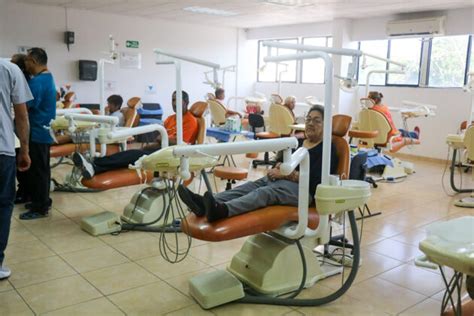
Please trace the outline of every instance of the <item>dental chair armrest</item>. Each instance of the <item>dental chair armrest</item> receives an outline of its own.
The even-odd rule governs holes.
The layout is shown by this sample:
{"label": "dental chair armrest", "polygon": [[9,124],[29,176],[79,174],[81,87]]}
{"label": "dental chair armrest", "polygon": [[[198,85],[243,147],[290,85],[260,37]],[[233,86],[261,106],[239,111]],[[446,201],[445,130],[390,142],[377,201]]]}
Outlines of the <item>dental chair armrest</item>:
{"label": "dental chair armrest", "polygon": [[368,139],[373,139],[377,137],[379,133],[376,129],[376,131],[369,131],[355,130],[351,130],[348,132],[348,136],[351,138]]}

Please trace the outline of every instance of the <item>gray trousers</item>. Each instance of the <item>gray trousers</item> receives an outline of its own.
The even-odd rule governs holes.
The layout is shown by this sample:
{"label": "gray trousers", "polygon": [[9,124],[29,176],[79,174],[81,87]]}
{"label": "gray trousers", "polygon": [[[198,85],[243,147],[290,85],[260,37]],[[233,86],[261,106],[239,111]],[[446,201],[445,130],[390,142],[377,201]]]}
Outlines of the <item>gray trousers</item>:
{"label": "gray trousers", "polygon": [[[298,206],[298,183],[285,180],[270,181],[266,176],[253,182],[250,181],[242,185],[236,187],[231,190],[226,191],[216,194],[215,198],[218,203],[223,203],[228,207],[229,213],[229,217],[244,213],[268,206],[275,205],[281,205]],[[312,197],[310,197],[310,202],[312,201]]]}

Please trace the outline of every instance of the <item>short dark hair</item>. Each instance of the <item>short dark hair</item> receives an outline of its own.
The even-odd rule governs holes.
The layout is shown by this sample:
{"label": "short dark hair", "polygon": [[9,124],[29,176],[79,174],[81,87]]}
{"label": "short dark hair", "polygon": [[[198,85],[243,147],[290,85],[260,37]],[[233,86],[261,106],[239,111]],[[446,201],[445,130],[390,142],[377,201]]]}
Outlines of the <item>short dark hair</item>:
{"label": "short dark hair", "polygon": [[226,91],[222,88],[217,88],[215,91],[215,96],[217,97]]}
{"label": "short dark hair", "polygon": [[375,91],[370,91],[368,95],[368,99],[369,98],[373,100],[377,103],[380,103],[383,98],[383,94],[381,92]]}
{"label": "short dark hair", "polygon": [[11,58],[11,62],[17,65],[25,76],[27,78],[28,78],[28,74],[26,70],[26,66],[25,61],[26,56],[25,54],[17,53],[18,54],[14,54]]}
{"label": "short dark hair", "polygon": [[36,63],[40,65],[47,65],[48,59],[46,52],[44,49],[36,47],[33,48],[29,49],[28,50],[28,56],[35,60]]}
{"label": "short dark hair", "polygon": [[[182,91],[182,99],[187,105],[189,102],[189,96],[187,92],[183,90]],[[176,95],[176,91],[175,92],[174,90],[173,95]]]}
{"label": "short dark hair", "polygon": [[107,98],[107,102],[116,106],[121,107],[123,103],[123,98],[119,95],[112,95]]}
{"label": "short dark hair", "polygon": [[308,114],[308,116],[311,112],[316,111],[320,113],[323,119],[324,117],[324,107],[321,105],[317,104],[315,105],[314,105],[309,109]]}

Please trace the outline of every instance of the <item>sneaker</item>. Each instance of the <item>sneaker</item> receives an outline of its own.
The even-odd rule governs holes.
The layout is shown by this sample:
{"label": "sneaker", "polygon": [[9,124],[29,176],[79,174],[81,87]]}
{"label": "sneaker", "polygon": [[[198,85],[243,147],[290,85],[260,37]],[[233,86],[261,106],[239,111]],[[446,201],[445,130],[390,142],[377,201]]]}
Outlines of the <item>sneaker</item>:
{"label": "sneaker", "polygon": [[11,270],[8,268],[4,266],[0,266],[0,280],[6,279],[10,277],[11,273]]}
{"label": "sneaker", "polygon": [[74,165],[82,170],[82,176],[87,179],[91,179],[94,175],[95,173],[93,165],[88,161],[87,160],[84,156],[77,152],[75,152],[72,158]]}

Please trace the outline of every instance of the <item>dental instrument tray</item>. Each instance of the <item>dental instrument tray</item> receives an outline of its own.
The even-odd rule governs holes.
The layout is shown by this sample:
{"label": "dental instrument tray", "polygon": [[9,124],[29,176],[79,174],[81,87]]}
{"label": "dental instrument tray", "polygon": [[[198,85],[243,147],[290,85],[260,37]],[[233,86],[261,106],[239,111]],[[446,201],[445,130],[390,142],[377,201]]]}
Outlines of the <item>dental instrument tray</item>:
{"label": "dental instrument tray", "polygon": [[357,180],[342,180],[339,185],[318,185],[316,192],[316,204],[317,210],[320,215],[325,215],[339,213],[339,212],[353,210],[365,204],[368,200],[371,194],[370,189],[370,185],[368,182]]}
{"label": "dental instrument tray", "polygon": [[419,248],[426,256],[429,261],[441,266],[448,266],[459,272],[470,275],[474,275],[474,216],[466,216],[443,222],[438,222],[431,225],[427,228],[427,237],[419,243]]}

